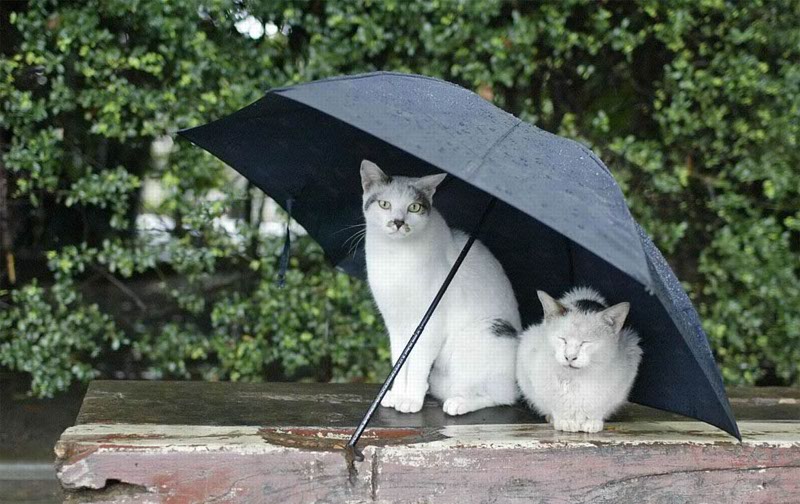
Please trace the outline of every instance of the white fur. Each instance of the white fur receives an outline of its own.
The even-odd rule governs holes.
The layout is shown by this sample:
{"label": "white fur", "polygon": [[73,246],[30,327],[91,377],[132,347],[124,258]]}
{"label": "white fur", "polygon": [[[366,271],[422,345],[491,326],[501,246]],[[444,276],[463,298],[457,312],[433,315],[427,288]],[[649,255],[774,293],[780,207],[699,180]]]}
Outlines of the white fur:
{"label": "white fur", "polygon": [[[518,333],[521,327],[517,303],[510,283],[500,264],[483,244],[476,240],[382,404],[402,412],[415,412],[421,409],[426,391],[440,399],[446,414],[458,415],[489,406],[515,403],[518,394],[514,370],[517,339],[513,337],[499,337],[491,331],[496,318],[508,321]],[[467,239],[464,233],[450,228],[441,215],[433,208],[421,213],[408,212],[408,207],[418,199],[421,190],[432,199],[436,187],[445,176],[434,176],[415,179],[395,177],[390,184],[381,178],[382,172],[374,163],[363,161],[361,170],[365,204],[373,194],[392,206],[384,210],[375,200],[365,212],[367,272],[370,286],[389,333],[393,364],[402,351],[440,287]],[[405,223],[398,227],[394,221]]]}
{"label": "white fur", "polygon": [[572,291],[557,301],[542,292],[538,292],[546,313],[542,323],[530,327],[522,333],[517,360],[517,380],[524,397],[532,408],[547,418],[557,430],[595,432],[602,430],[604,421],[619,407],[626,402],[636,376],[642,353],[638,344],[639,338],[632,329],[622,327],[629,310],[629,303],[621,303],[599,312],[584,312],[577,309],[575,303],[584,298],[606,305],[604,298],[591,288],[580,288]]}

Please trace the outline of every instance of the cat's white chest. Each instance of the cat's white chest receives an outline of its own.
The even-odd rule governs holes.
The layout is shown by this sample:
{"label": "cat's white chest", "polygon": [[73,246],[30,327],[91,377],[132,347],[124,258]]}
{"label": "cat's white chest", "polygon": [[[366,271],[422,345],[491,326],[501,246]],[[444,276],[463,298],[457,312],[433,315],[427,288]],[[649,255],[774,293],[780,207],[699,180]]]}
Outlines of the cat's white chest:
{"label": "cat's white chest", "polygon": [[431,263],[432,258],[428,257],[410,247],[399,247],[389,253],[379,250],[374,252],[367,250],[367,269],[370,285],[381,290],[390,290],[397,293],[416,290],[427,287],[429,275],[434,272]]}
{"label": "cat's white chest", "polygon": [[555,382],[555,387],[559,394],[566,396],[570,396],[580,391],[579,383],[574,380],[570,376],[566,375],[562,375],[560,376],[556,375]]}
{"label": "cat's white chest", "polygon": [[390,245],[382,243],[374,244],[367,242],[367,271],[370,287],[378,307],[385,318],[403,321],[407,319],[417,321],[433,298],[436,286],[440,284],[446,273],[446,265],[443,257],[437,257],[428,250],[407,246],[395,246],[390,249]]}

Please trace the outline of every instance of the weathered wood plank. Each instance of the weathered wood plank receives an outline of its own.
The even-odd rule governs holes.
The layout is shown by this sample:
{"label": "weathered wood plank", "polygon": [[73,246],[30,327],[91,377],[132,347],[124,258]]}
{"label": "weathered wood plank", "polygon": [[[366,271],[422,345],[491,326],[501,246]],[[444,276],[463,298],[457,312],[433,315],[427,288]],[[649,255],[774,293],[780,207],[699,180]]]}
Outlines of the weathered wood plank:
{"label": "weathered wood plank", "polygon": [[541,425],[528,426],[449,427],[443,430],[448,440],[410,447],[391,446],[380,449],[377,460],[378,483],[376,501],[393,502],[409,494],[446,496],[445,502],[476,502],[475,495],[490,497],[496,502],[520,501],[533,502],[791,502],[800,498],[800,432],[794,424],[741,422],[745,440],[741,445],[712,428],[693,422],[651,422],[615,424],[611,430],[596,434],[562,434]]}
{"label": "weathered wood plank", "polygon": [[[173,503],[204,502],[308,502],[308,496],[331,502],[342,502],[354,496],[370,495],[371,491],[370,471],[364,471],[352,478],[339,452],[334,450],[312,452],[267,443],[255,427],[232,427],[105,425],[88,424],[68,430],[55,449],[60,462],[59,478],[66,489],[103,489],[109,481],[123,482],[128,486],[130,502],[138,501]],[[374,454],[368,449],[364,454],[371,458]]]}
{"label": "weathered wood plank", "polygon": [[[96,381],[90,385],[76,423],[145,423],[193,425],[243,425],[290,426],[307,425],[312,418],[315,424],[333,427],[351,427],[357,424],[377,391],[377,386],[369,384],[267,383],[194,382]],[[486,409],[464,417],[446,417],[433,399],[428,399],[423,411],[417,414],[406,415],[382,408],[376,413],[372,425],[386,427],[422,427],[428,425],[491,423],[526,423],[542,421],[523,406]]]}
{"label": "weathered wood plank", "polygon": [[350,467],[340,451],[376,389],[370,385],[95,382],[89,389],[76,426],[65,431],[56,447],[59,480],[69,491],[68,502],[147,502],[154,503],[227,502],[384,502],[800,502],[800,389],[732,390],[731,399],[744,438],[742,443],[711,426],[640,406],[630,405],[599,434],[574,434],[557,432],[523,407],[494,408],[458,419],[445,418],[439,405],[431,400],[419,415],[402,415],[382,409],[374,425],[365,433],[365,461]]}
{"label": "weathered wood plank", "polygon": [[[192,425],[244,425],[289,426],[307,425],[311,418],[318,425],[333,427],[351,427],[356,426],[379,388],[373,384],[262,383],[118,381],[95,381],[90,384],[76,423],[144,423]],[[543,423],[543,419],[522,405],[486,409],[458,417],[445,416],[437,402],[429,397],[422,412],[415,414],[402,414],[383,408],[379,409],[370,425],[377,427],[424,427],[450,425]],[[800,420],[800,388],[732,388],[729,395],[738,420]],[[681,416],[630,403],[614,417],[614,421],[669,420],[686,420]]]}
{"label": "weathered wood plank", "polygon": [[441,429],[439,438],[405,445],[402,438],[385,446],[366,448],[366,461],[357,466],[357,473],[352,476],[340,452],[327,442],[332,438],[342,445],[348,433],[317,428],[303,449],[279,444],[280,438],[257,427],[224,427],[84,424],[67,430],[57,448],[60,481],[68,488],[102,489],[109,482],[122,481],[131,489],[130,502],[298,502],[513,502],[610,502],[639,501],[688,502],[701,498],[706,502],[790,502],[800,496],[800,431],[795,424],[743,422],[741,426],[745,441],[740,444],[713,428],[692,422],[615,423],[610,430],[596,434],[558,434],[545,425],[518,425],[452,426]]}

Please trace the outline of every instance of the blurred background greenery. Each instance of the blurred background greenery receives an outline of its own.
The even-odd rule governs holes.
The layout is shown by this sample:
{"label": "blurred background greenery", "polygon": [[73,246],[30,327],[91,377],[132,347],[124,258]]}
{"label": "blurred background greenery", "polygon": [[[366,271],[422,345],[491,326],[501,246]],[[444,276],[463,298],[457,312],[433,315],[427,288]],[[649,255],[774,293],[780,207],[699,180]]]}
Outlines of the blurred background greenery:
{"label": "blurred background greenery", "polygon": [[539,127],[582,141],[599,153],[619,181],[634,213],[662,249],[696,303],[727,383],[799,384],[800,373],[800,2],[789,0],[737,2],[717,0],[564,1],[245,0],[3,0],[0,13],[0,369],[30,375],[32,394],[47,397],[92,377],[263,380],[379,381],[389,369],[383,328],[364,284],[333,270],[308,238],[295,239],[286,289],[278,291],[274,281],[284,226],[275,205],[217,160],[174,136],[176,130],[216,119],[259,98],[266,89],[335,75],[381,70],[422,73],[456,82]]}

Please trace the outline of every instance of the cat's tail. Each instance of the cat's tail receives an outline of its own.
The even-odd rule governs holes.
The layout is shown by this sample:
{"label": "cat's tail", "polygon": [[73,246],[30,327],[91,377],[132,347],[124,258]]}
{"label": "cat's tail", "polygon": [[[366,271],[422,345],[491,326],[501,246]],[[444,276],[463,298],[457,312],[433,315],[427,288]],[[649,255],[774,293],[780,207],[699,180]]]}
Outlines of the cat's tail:
{"label": "cat's tail", "polygon": [[513,325],[510,321],[502,318],[496,318],[491,321],[490,328],[491,332],[497,337],[504,338],[516,338],[519,336],[520,330]]}

